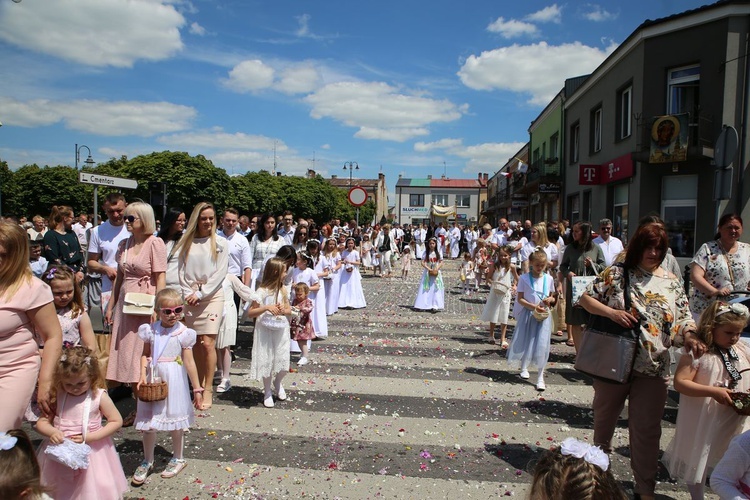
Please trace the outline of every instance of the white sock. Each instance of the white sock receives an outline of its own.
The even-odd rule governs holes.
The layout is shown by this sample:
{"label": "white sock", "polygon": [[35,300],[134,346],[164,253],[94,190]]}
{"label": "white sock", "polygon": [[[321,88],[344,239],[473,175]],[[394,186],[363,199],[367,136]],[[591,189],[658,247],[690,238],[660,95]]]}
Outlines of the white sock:
{"label": "white sock", "polygon": [[156,431],[145,431],[142,436],[143,442],[144,457],[146,462],[153,464],[154,462],[154,452],[156,440]]}

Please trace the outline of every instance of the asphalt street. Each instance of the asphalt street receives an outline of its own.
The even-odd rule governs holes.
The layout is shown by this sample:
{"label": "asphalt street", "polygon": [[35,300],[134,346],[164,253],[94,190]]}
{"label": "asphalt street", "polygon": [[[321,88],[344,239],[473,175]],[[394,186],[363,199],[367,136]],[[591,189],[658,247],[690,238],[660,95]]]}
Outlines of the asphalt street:
{"label": "asphalt street", "polygon": [[[541,394],[534,389],[535,372],[527,382],[507,366],[500,346],[488,343],[488,325],[478,321],[488,292],[485,288],[469,296],[459,293],[458,261],[446,263],[446,311],[435,313],[412,311],[420,274],[413,270],[408,280],[377,278],[368,273],[363,280],[368,307],[361,310],[346,310],[329,318],[330,338],[314,342],[309,364],[298,369],[292,355],[293,372],[284,379],[288,400],[270,409],[263,407],[261,383],[247,379],[252,347],[252,326],[242,325],[232,371],[232,389],[224,394],[215,394],[213,409],[198,414],[197,424],[186,437],[185,453],[189,466],[174,479],[162,479],[159,475],[171,456],[168,432],[159,434],[155,471],[143,486],[131,489],[128,499],[241,498],[485,498],[507,496],[526,499],[535,461],[543,451],[570,436],[592,441],[591,381],[573,369],[574,349],[554,337],[546,378],[547,390]],[[629,463],[626,408],[616,431],[611,470],[626,490],[633,490]],[[115,440],[126,475],[130,477],[142,458],[140,434],[131,427],[117,433]],[[689,498],[684,485],[671,483],[663,467],[659,470],[658,498]],[[677,410],[676,400],[670,398],[663,419],[662,450],[673,434]],[[116,403],[124,416],[134,407],[135,401],[128,397]]]}

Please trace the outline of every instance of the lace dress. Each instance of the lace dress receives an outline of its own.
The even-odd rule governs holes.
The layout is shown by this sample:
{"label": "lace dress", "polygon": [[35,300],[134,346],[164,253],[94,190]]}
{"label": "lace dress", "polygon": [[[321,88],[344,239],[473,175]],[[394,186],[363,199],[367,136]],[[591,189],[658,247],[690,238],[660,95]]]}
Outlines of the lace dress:
{"label": "lace dress", "polygon": [[506,270],[499,268],[495,270],[492,278],[493,282],[500,281],[504,283],[508,286],[508,291],[502,295],[494,290],[494,286],[490,291],[480,319],[494,324],[508,324],[508,318],[510,309],[511,299],[512,273],[510,269]]}
{"label": "lace dress", "polygon": [[187,372],[182,362],[181,355],[183,349],[192,349],[196,341],[196,331],[188,328],[179,322],[170,328],[164,329],[159,321],[150,325],[142,325],[139,329],[138,334],[143,343],[151,343],[151,356],[159,356],[154,375],[167,382],[168,388],[168,395],[165,400],[152,402],[138,401],[135,425],[136,429],[144,431],[153,430],[168,431],[188,428],[194,423],[194,413],[189,388]]}
{"label": "lace dress", "polygon": [[[290,366],[290,327],[288,319],[272,315],[268,312],[264,312],[257,318],[254,330],[252,356],[249,377],[254,380],[262,381],[263,377],[270,377],[282,371],[288,371]],[[289,296],[289,290],[284,286],[276,295],[273,291],[263,288],[258,289],[258,304],[263,305],[271,305],[283,302],[284,298]]]}

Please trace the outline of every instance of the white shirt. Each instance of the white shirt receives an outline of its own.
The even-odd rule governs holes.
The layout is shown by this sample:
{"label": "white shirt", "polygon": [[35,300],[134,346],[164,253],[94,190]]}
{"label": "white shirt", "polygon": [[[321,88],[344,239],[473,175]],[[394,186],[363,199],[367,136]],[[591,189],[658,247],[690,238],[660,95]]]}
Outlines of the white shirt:
{"label": "white shirt", "polygon": [[[92,230],[90,234],[90,240],[88,248],[88,254],[99,254],[99,262],[106,266],[117,269],[116,253],[120,242],[128,238],[131,234],[124,224],[120,226],[113,226],[108,220]],[[110,292],[112,289],[112,282],[106,274],[102,274],[102,292]]]}
{"label": "white shirt", "polygon": [[500,247],[507,245],[509,240],[508,238],[509,234],[500,229],[497,229],[491,239],[490,244],[496,244]]}
{"label": "white shirt", "polygon": [[[554,267],[557,265],[559,256],[558,250],[556,245],[552,243],[548,243],[544,250],[547,256],[548,262]],[[532,242],[533,241],[529,241],[521,248],[520,252],[521,262],[527,261],[537,245]]]}
{"label": "white shirt", "polygon": [[285,244],[290,245],[292,244],[296,227],[292,225],[288,231],[282,225],[277,231],[278,236],[285,240]]}
{"label": "white shirt", "polygon": [[607,266],[611,265],[618,254],[623,251],[624,247],[620,239],[619,239],[611,235],[606,242],[600,235],[592,241],[600,246],[603,252]]}
{"label": "white shirt", "polygon": [[211,252],[211,245],[209,236],[204,238],[194,238],[192,244],[189,249],[186,263],[178,253],[178,273],[183,299],[195,293],[201,300],[205,297],[212,296],[218,291],[222,289],[224,279],[227,275],[228,261],[227,240],[221,237],[216,237],[217,257],[214,262]]}
{"label": "white shirt", "polygon": [[723,500],[740,500],[748,498],[746,491],[750,483],[750,431],[746,431],[732,439],[723,457],[717,465],[711,475],[711,488]]}
{"label": "white shirt", "polygon": [[228,273],[240,277],[243,273],[245,269],[252,268],[252,258],[250,252],[250,244],[246,237],[242,235],[239,231],[235,231],[231,236],[226,236],[223,231],[219,231],[218,235],[226,239],[228,244],[229,257],[228,266]]}
{"label": "white shirt", "polygon": [[86,247],[87,244],[86,231],[94,226],[88,221],[84,227],[79,223],[74,224],[72,227],[73,232],[75,233],[81,246],[82,247]]}

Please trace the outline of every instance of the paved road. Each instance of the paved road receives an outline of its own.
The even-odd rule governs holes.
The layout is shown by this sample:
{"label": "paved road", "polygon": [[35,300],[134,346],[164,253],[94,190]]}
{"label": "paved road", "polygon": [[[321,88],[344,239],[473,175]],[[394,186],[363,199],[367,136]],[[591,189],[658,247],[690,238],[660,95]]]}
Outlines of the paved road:
{"label": "paved road", "polygon": [[[186,456],[190,465],[176,478],[165,480],[154,473],[142,487],[133,489],[127,498],[165,499],[200,498],[283,498],[304,496],[314,498],[487,498],[505,495],[526,498],[534,460],[546,449],[569,436],[592,440],[591,381],[572,369],[573,349],[557,342],[553,343],[545,393],[537,393],[532,381],[523,381],[507,367],[499,347],[487,343],[486,325],[478,321],[487,291],[468,296],[458,294],[457,272],[447,272],[446,311],[434,314],[411,311],[419,275],[406,281],[364,277],[367,310],[342,311],[330,319],[330,339],[314,343],[310,364],[292,372],[284,381],[290,398],[271,409],[263,408],[260,384],[244,378],[249,368],[251,327],[244,328],[232,374],[233,389],[217,397],[211,410],[199,416],[196,426],[186,438]],[[624,416],[616,433],[612,469],[625,488],[632,488],[627,452],[627,424]],[[115,440],[127,475],[131,474],[141,459],[139,434],[131,428],[120,431]],[[664,415],[662,449],[673,435],[677,405],[671,399]],[[159,434],[156,471],[162,471],[171,454],[168,434]],[[659,498],[689,498],[683,487],[663,481],[658,485]],[[134,401],[127,399],[117,403],[126,415]],[[659,480],[669,481],[662,469]]]}

